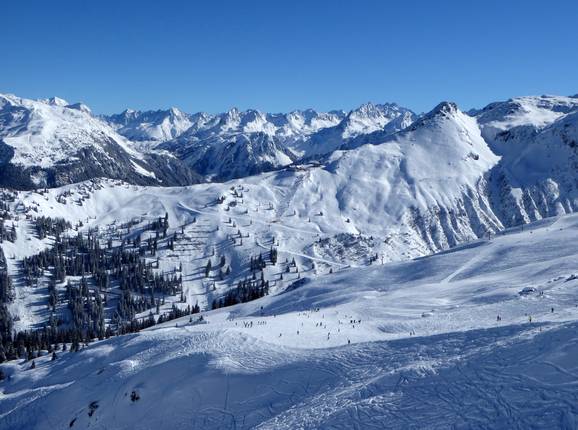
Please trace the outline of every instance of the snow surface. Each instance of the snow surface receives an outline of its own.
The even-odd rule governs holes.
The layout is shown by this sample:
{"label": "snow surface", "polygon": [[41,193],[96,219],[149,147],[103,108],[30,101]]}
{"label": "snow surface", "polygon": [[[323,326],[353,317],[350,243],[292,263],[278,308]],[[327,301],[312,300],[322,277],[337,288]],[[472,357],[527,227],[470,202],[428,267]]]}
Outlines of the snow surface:
{"label": "snow surface", "polygon": [[130,110],[128,109],[120,114],[103,117],[118,133],[133,141],[142,142],[150,142],[149,146],[175,138],[191,127],[197,124],[202,124],[206,119],[205,114],[190,115],[185,113],[174,107],[167,110],[149,111],[145,112]]}
{"label": "snow surface", "polygon": [[325,128],[306,138],[298,140],[289,147],[301,157],[313,157],[328,154],[347,145],[351,141],[358,137],[376,132],[380,132],[387,136],[405,128],[416,119],[416,115],[408,109],[401,107],[396,104],[377,104],[367,103],[349,112],[341,122],[332,127]]}
{"label": "snow surface", "polygon": [[0,115],[2,126],[0,130],[0,138],[15,151],[10,161],[14,164],[46,168],[52,166],[61,161],[73,159],[79,150],[88,146],[105,153],[101,144],[111,142],[120,145],[128,154],[140,160],[143,156],[133,149],[129,141],[117,134],[107,125],[92,116],[90,112],[78,106],[69,106],[66,101],[50,99],[48,102],[25,99],[10,95],[0,95]]}
{"label": "snow surface", "polygon": [[[205,324],[189,323],[188,317],[135,334],[93,343],[78,353],[61,353],[54,363],[47,357],[37,359],[35,370],[22,361],[3,365],[8,375],[0,396],[0,429],[77,428],[120,429],[195,428],[422,428],[472,427],[493,428],[575,428],[577,415],[578,341],[577,277],[574,244],[578,239],[578,216],[572,215],[509,231],[490,240],[480,240],[441,254],[415,260],[361,269],[350,269],[308,282],[292,291],[229,308],[204,313]],[[537,292],[520,296],[519,291],[531,285]],[[133,390],[140,399],[131,402]]]}
{"label": "snow surface", "polygon": [[539,129],[551,124],[565,114],[574,110],[578,109],[578,98],[573,97],[553,96],[530,96],[513,98],[505,102],[496,102],[489,105],[481,110],[472,112],[477,118],[481,125],[484,132],[484,137],[490,141],[494,139],[498,133],[517,127],[528,126]]}
{"label": "snow surface", "polygon": [[[188,298],[206,308],[214,298],[243,278],[248,260],[277,246],[283,259],[295,258],[300,267],[314,277],[345,267],[365,266],[375,258],[380,262],[399,261],[422,256],[470,241],[510,226],[573,212],[578,201],[578,192],[573,183],[575,160],[571,143],[578,141],[577,121],[575,113],[568,113],[526,141],[508,141],[509,151],[497,156],[483,138],[478,118],[461,113],[455,104],[444,102],[402,131],[350,150],[338,150],[322,159],[323,164],[297,164],[282,170],[223,183],[205,184],[181,188],[157,188],[132,186],[114,181],[96,181],[49,190],[44,196],[33,192],[19,192],[16,207],[34,208],[41,215],[66,218],[74,224],[81,220],[87,227],[103,227],[136,219],[147,222],[168,213],[172,232],[185,225],[189,245],[183,245],[174,253],[162,253],[161,268],[168,271],[183,263]],[[215,294],[197,272],[217,247],[226,255],[234,275],[232,282],[217,283]],[[20,319],[16,325],[20,330],[41,323],[44,313],[27,311],[37,294],[20,294],[12,307]],[[12,268],[28,251],[29,226],[18,224],[19,243],[3,245]],[[277,278],[276,289],[282,289],[297,278],[296,273],[281,281],[277,272],[268,275]],[[216,158],[218,166],[237,161],[225,152]],[[245,237],[242,241],[230,241],[240,230]],[[63,202],[58,197],[69,191],[73,194]],[[221,196],[226,198],[222,205],[214,203]],[[263,134],[265,145],[271,141]],[[199,224],[190,226],[195,217]]]}
{"label": "snow surface", "polygon": [[[104,238],[116,225],[136,219],[138,227],[169,213],[170,233],[184,231],[175,251],[159,250],[159,271],[170,272],[181,263],[187,303],[198,302],[203,310],[245,276],[249,259],[276,246],[280,263],[264,270],[272,282],[271,295],[256,301],[203,314],[206,324],[189,323],[188,317],[137,334],[95,343],[76,354],[62,353],[55,363],[39,357],[36,369],[19,360],[3,366],[9,378],[0,385],[0,428],[423,428],[576,428],[578,317],[576,250],[578,216],[572,215],[578,204],[575,170],[578,139],[577,98],[544,96],[517,98],[465,114],[446,101],[418,119],[402,108],[387,118],[382,107],[367,105],[351,114],[304,111],[274,115],[233,109],[225,114],[196,116],[188,130],[161,146],[206,169],[207,174],[243,176],[260,171],[266,163],[277,171],[224,182],[176,188],[139,187],[105,178],[39,192],[19,192],[13,205],[18,240],[1,244],[18,291],[11,307],[17,329],[39,328],[47,317],[45,276],[35,288],[26,287],[19,277],[19,260],[50,245],[52,239],[38,240],[24,214],[33,212],[85,224],[81,229],[99,228]],[[24,101],[9,96],[0,98],[0,108],[11,116],[48,111],[65,122],[91,114],[62,100]],[[208,281],[199,273],[214,253],[225,256],[232,270],[230,279]],[[23,129],[4,127],[2,131],[26,152],[28,125]],[[295,162],[304,141],[315,160]],[[284,270],[294,257],[300,273]],[[40,134],[52,123],[42,117]],[[316,150],[314,135],[337,138],[320,140]],[[9,124],[35,124],[27,119]],[[141,398],[130,401],[133,390]]]}

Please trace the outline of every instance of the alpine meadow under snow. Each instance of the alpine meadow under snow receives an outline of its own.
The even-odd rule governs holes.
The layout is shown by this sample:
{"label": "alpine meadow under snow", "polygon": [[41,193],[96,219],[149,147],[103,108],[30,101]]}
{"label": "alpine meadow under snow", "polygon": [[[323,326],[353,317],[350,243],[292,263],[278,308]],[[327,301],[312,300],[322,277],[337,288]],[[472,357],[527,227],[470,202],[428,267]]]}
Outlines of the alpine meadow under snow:
{"label": "alpine meadow under snow", "polygon": [[83,103],[70,104],[62,99],[30,100],[11,95],[0,97],[0,429],[123,429],[198,428],[216,429],[419,428],[577,428],[578,415],[578,262],[575,246],[578,236],[578,96],[522,96],[464,112],[453,102],[443,102],[423,115],[393,103],[365,104],[351,111],[266,113],[255,110],[189,114],[175,108],[145,112],[128,109],[117,115],[97,116]]}

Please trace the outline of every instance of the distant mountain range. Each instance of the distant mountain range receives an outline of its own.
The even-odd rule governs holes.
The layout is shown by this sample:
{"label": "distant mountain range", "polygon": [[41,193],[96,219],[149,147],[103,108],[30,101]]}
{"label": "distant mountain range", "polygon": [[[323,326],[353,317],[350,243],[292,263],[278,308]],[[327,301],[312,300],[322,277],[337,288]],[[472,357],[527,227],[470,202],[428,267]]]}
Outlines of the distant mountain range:
{"label": "distant mountain range", "polygon": [[[528,362],[518,357],[536,356],[532,366],[549,369],[544,381],[558,378],[560,366],[542,366],[546,362],[574,363],[573,337],[557,335],[577,329],[567,324],[574,311],[576,216],[560,217],[578,210],[578,97],[548,96],[518,97],[466,112],[447,100],[421,116],[395,104],[366,104],[350,112],[295,111],[284,115],[232,109],[224,114],[186,114],[176,109],[147,112],[128,111],[110,117],[94,116],[85,104],[71,104],[61,99],[31,100],[0,95],[0,266],[0,360],[4,374],[1,416],[6,428],[84,428],[182,425],[217,428],[258,425],[269,427],[349,427],[360,406],[369,408],[360,423],[370,423],[377,403],[406,426],[408,413],[390,408],[400,394],[415,393],[407,411],[420,404],[427,420],[432,416],[426,397],[448,381],[436,422],[446,425],[457,374],[466,389],[491,351],[490,365],[481,374],[491,391],[477,390],[480,400],[496,398],[494,389],[508,374],[515,389],[502,391],[528,410],[536,407],[519,396],[520,378],[528,373]],[[568,382],[551,398],[553,385],[528,378],[524,393],[539,388],[546,399],[567,399],[574,387]],[[81,347],[79,339],[125,333],[127,327],[150,329]],[[565,409],[549,415],[553,402],[543,402],[547,424],[559,423]],[[503,369],[504,352],[511,357],[507,371],[491,376],[494,369]],[[543,352],[552,346],[552,332],[560,347],[544,359]],[[310,420],[319,410],[329,411],[321,421]],[[464,367],[464,350],[475,351]],[[576,369],[562,372],[571,383]],[[502,423],[511,408],[491,422]],[[472,401],[455,415],[463,417]],[[189,315],[193,306],[204,316]],[[446,369],[458,362],[454,375]],[[338,376],[328,387],[328,375]],[[12,344],[12,327],[19,333]],[[160,401],[163,413],[154,413]]]}
{"label": "distant mountain range", "polygon": [[[311,109],[275,114],[254,110],[240,111],[234,108],[222,114],[186,113],[176,108],[153,111],[126,110],[122,113],[108,116],[95,116],[87,106],[81,103],[71,104],[60,98],[29,100],[10,95],[0,95],[0,163],[3,167],[0,179],[2,185],[18,188],[53,187],[97,177],[121,179],[133,184],[170,186],[184,185],[205,181],[224,181],[282,168],[291,164],[322,160],[339,150],[354,150],[368,144],[377,145],[401,139],[410,132],[426,127],[431,118],[443,111],[447,115],[459,109],[452,104],[444,104],[421,116],[396,104],[365,104],[349,112],[340,111],[320,112]],[[568,168],[568,160],[574,156],[566,153],[576,139],[575,133],[578,102],[576,97],[541,96],[516,98],[503,102],[495,102],[482,109],[459,114],[455,120],[462,124],[467,119],[471,124],[455,136],[443,136],[463,145],[479,133],[483,143],[495,156],[503,158],[502,164],[508,163],[508,181],[527,182],[529,177],[535,178],[546,168],[550,170]],[[556,166],[544,166],[544,158],[556,162]],[[520,165],[523,161],[532,165],[531,171]],[[555,175],[571,174],[561,169]]]}

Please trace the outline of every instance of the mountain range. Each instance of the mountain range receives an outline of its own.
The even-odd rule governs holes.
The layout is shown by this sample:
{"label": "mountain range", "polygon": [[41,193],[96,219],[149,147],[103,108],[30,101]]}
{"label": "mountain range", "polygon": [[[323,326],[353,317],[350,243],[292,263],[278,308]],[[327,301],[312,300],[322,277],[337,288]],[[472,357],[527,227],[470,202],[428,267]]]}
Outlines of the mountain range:
{"label": "mountain range", "polygon": [[95,116],[83,103],[71,104],[61,99],[31,100],[6,95],[0,97],[0,162],[3,166],[0,181],[5,186],[26,189],[59,186],[97,177],[120,179],[132,184],[170,186],[244,178],[263,172],[281,170],[293,175],[300,169],[308,170],[309,181],[299,181],[288,191],[304,201],[331,200],[329,206],[342,212],[358,207],[359,212],[347,215],[352,218],[366,217],[365,225],[410,225],[412,234],[417,234],[420,249],[439,250],[491,231],[575,210],[577,194],[576,177],[578,129],[578,97],[528,96],[493,103],[481,109],[462,112],[455,103],[443,102],[427,113],[419,115],[396,104],[365,104],[351,111],[317,112],[311,109],[281,114],[233,109],[221,114],[185,113],[175,108],[144,112],[129,110],[117,115]]}
{"label": "mountain range", "polygon": [[[255,110],[188,114],[176,109],[97,116],[85,105],[56,98],[35,101],[4,94],[0,100],[0,428],[148,428],[189,426],[203,428],[331,428],[446,425],[448,412],[455,423],[469,424],[475,419],[491,427],[554,427],[571,414],[567,405],[577,397],[571,385],[576,353],[575,252],[572,244],[578,232],[578,155],[578,96],[522,96],[464,112],[454,102],[442,101],[429,112],[419,115],[394,103],[366,104],[349,112],[305,110],[276,115]],[[518,393],[541,393],[535,406]]]}

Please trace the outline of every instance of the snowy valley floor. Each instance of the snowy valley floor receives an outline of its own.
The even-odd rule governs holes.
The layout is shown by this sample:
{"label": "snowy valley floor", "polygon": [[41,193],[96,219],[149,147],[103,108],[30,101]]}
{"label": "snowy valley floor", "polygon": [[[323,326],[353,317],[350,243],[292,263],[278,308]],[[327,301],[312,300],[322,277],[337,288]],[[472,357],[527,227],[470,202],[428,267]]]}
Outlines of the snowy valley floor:
{"label": "snowy valley floor", "polygon": [[[48,356],[37,359],[35,370],[25,361],[2,364],[8,377],[0,386],[0,429],[168,429],[191,428],[223,429],[406,428],[577,428],[578,411],[578,215],[546,220],[487,240],[473,242],[444,253],[401,263],[345,270],[307,282],[292,291],[204,314],[206,324],[190,324],[188,317],[135,334],[94,343],[77,353],[61,353],[55,362]],[[529,294],[518,294],[525,287],[534,289]]]}

